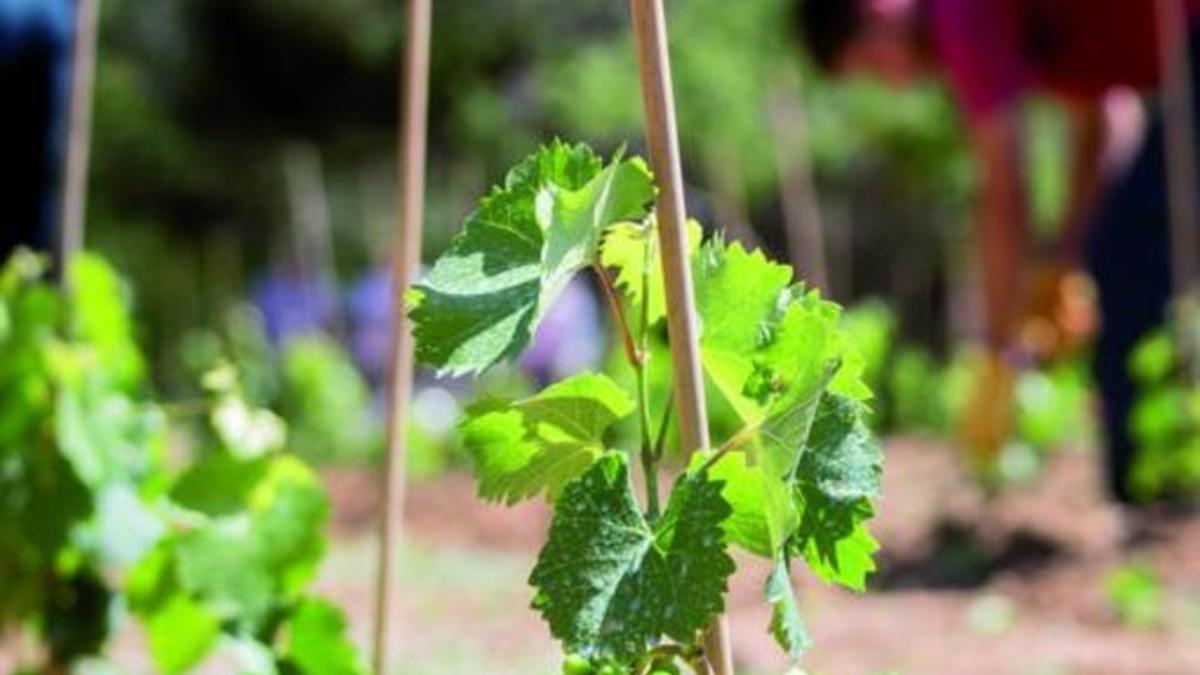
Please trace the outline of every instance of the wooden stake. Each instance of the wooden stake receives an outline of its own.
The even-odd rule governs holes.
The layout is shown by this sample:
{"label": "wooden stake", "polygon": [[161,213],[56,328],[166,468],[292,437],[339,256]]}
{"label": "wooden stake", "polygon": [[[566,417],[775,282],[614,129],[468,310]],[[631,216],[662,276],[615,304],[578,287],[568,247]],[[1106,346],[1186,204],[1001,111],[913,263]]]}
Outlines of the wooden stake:
{"label": "wooden stake", "polygon": [[[629,0],[646,120],[646,136],[658,190],[657,221],[666,292],[667,317],[674,371],[674,397],[684,452],[707,450],[710,446],[702,375],[699,357],[697,319],[687,250],[682,172],[674,106],[663,0]],[[706,653],[716,675],[733,675],[727,620],[721,616],[706,634]]]}
{"label": "wooden stake", "polygon": [[57,258],[59,272],[63,279],[69,262],[84,244],[84,220],[86,211],[88,171],[90,158],[92,102],[96,64],[99,0],[78,0],[76,15],[69,109],[68,143],[62,187],[61,216],[59,225]]}
{"label": "wooden stake", "polygon": [[778,176],[789,258],[798,275],[807,280],[810,285],[821,289],[826,297],[832,297],[827,271],[825,243],[817,195],[812,176],[807,136],[807,119],[802,102],[794,92],[799,85],[781,74],[774,83],[770,96],[770,114],[774,133]]}
{"label": "wooden stake", "polygon": [[1196,348],[1196,309],[1194,297],[1196,274],[1198,208],[1196,198],[1197,180],[1192,75],[1186,11],[1182,0],[1157,0],[1158,29],[1163,76],[1162,94],[1165,149],[1167,168],[1169,219],[1172,255],[1172,279],[1179,313],[1177,317],[1180,344],[1191,383],[1200,382],[1200,362]]}
{"label": "wooden stake", "polygon": [[404,293],[419,270],[424,201],[429,75],[429,58],[432,15],[431,0],[408,0],[406,51],[403,80],[398,200],[399,228],[392,266],[394,338],[390,378],[390,401],[387,430],[387,453],[384,477],[374,640],[374,671],[377,675],[398,672],[394,637],[398,630],[398,562],[396,555],[401,538],[405,479],[406,433],[414,367],[414,340],[405,310]]}

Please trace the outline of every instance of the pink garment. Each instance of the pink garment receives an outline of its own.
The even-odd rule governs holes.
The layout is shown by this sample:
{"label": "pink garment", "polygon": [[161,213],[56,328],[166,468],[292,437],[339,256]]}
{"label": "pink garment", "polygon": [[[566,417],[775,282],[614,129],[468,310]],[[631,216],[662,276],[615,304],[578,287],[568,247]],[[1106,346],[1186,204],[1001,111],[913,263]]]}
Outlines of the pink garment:
{"label": "pink garment", "polygon": [[[925,8],[931,48],[945,70],[954,94],[969,118],[974,119],[1010,103],[1033,88],[1043,88],[1058,94],[1076,97],[1096,97],[1119,85],[1145,90],[1156,86],[1159,78],[1159,53],[1154,0],[926,0]],[[1195,17],[1200,0],[1186,0],[1190,14]]]}

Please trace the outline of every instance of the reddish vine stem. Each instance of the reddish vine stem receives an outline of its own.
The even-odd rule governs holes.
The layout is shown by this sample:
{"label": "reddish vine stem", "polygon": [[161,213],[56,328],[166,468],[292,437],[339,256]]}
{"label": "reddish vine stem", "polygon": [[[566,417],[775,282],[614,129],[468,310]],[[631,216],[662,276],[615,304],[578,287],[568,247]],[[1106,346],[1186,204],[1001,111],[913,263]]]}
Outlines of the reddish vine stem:
{"label": "reddish vine stem", "polygon": [[600,285],[610,307],[618,322],[625,352],[631,366],[638,370],[643,363],[644,358],[635,344],[624,309],[617,295],[612,280],[606,269],[600,263],[594,263],[592,267],[600,281]]}

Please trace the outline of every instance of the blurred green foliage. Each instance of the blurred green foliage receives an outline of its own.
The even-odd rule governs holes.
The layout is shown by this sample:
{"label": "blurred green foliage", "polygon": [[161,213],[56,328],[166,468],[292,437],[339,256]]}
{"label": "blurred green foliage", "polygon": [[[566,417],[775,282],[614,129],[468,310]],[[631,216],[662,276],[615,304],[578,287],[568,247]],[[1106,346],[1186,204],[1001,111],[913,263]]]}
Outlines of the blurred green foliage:
{"label": "blurred green foliage", "polygon": [[1131,355],[1129,367],[1139,389],[1138,396],[1131,414],[1131,432],[1138,445],[1129,487],[1135,497],[1146,501],[1194,497],[1200,489],[1200,392],[1186,375],[1173,322],[1144,337]]}
{"label": "blurred green foliage", "polygon": [[1162,621],[1164,598],[1164,584],[1154,568],[1144,563],[1130,563],[1111,570],[1105,577],[1103,588],[1106,599],[1119,621],[1125,626],[1136,629],[1147,629],[1155,626]]}
{"label": "blurred green foliage", "polygon": [[[971,352],[960,348],[949,360],[942,362],[924,348],[897,340],[895,313],[879,300],[867,300],[847,310],[842,322],[864,359],[864,379],[877,393],[872,421],[878,431],[896,433],[918,432],[953,440],[972,391]],[[1059,363],[1018,373],[1015,389],[1015,417],[1012,438],[999,457],[990,477],[1004,484],[1023,484],[1035,479],[1047,455],[1066,447],[1084,447],[1095,432],[1092,418],[1090,380],[1083,357],[1076,357]]]}
{"label": "blurred green foliage", "polygon": [[[334,273],[344,280],[383,260],[383,238],[391,225],[397,59],[403,30],[402,6],[380,0],[338,2],[259,0],[116,0],[103,4],[89,241],[129,273],[142,292],[140,312],[155,379],[175,391],[187,381],[171,352],[184,332],[197,325],[218,325],[229,302],[243,293],[255,272],[290,255],[296,237],[281,166],[283,149],[297,142],[315,147],[323,165],[333,239]],[[736,3],[690,0],[669,6],[684,157],[694,184],[706,191],[730,192],[752,218],[768,248],[782,251],[773,113],[781,97],[799,97],[808,118],[808,145],[833,228],[847,228],[855,255],[870,255],[869,241],[902,234],[917,264],[940,270],[947,233],[962,229],[972,175],[949,101],[934,85],[903,95],[863,83],[831,85],[811,72],[790,29],[790,0]],[[435,5],[433,42],[427,254],[440,253],[472,196],[540,139],[553,135],[584,136],[610,145],[640,135],[640,107],[625,4],[592,0],[477,0]],[[860,264],[845,295],[888,286],[880,272],[888,265]],[[928,306],[930,289],[916,288],[919,299],[900,306]]]}
{"label": "blurred green foliage", "polygon": [[67,293],[46,283],[44,259],[19,250],[0,271],[0,519],[0,579],[0,631],[29,630],[44,647],[38,663],[22,664],[48,673],[67,672],[78,660],[102,654],[124,603],[147,630],[151,655],[161,673],[183,672],[206,659],[224,638],[255,646],[266,665],[247,666],[255,672],[363,673],[346,639],[339,609],[308,595],[307,588],[323,555],[328,502],[313,472],[293,457],[283,455],[287,430],[274,414],[251,406],[240,396],[232,370],[214,371],[205,378],[209,395],[188,448],[198,461],[179,468],[168,441],[168,408],[149,399],[143,359],[134,341],[125,284],[101,258],[83,254],[69,265]]}

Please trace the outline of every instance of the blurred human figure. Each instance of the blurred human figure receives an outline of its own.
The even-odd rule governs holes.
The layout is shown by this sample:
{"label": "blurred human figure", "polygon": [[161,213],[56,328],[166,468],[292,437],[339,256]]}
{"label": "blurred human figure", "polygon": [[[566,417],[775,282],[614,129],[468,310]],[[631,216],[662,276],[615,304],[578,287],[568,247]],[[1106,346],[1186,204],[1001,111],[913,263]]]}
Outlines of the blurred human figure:
{"label": "blurred human figure", "polygon": [[[964,422],[964,438],[985,456],[998,451],[1008,431],[1014,372],[1035,357],[1077,340],[1088,328],[1088,313],[1069,301],[1079,284],[1069,271],[1086,266],[1097,286],[1101,316],[1093,370],[1100,389],[1107,437],[1109,490],[1118,501],[1130,500],[1126,482],[1134,450],[1128,420],[1135,392],[1126,364],[1135,341],[1164,320],[1170,293],[1166,184],[1162,121],[1156,106],[1147,98],[1150,124],[1132,161],[1110,171],[1103,160],[1110,129],[1103,104],[1107,95],[1120,90],[1150,93],[1159,85],[1161,67],[1155,0],[797,0],[799,28],[818,67],[838,75],[869,75],[901,88],[927,72],[943,76],[962,112],[981,176],[975,231],[983,267],[986,351],[978,370],[975,397]],[[1029,209],[1022,172],[1022,102],[1035,91],[1058,100],[1069,115],[1072,145],[1069,199],[1055,243],[1035,257],[1028,236]],[[1185,0],[1189,17],[1197,17],[1197,1]]]}
{"label": "blurred human figure", "polygon": [[290,337],[318,333],[328,329],[333,325],[338,306],[337,292],[318,277],[301,272],[296,265],[284,265],[273,267],[253,284],[251,294],[253,302],[263,315],[268,336],[277,345],[286,343]]}
{"label": "blurred human figure", "polygon": [[0,215],[0,260],[6,259],[13,248],[24,246],[42,250],[52,250],[54,225],[57,219],[58,194],[65,141],[64,136],[69,82],[74,0],[0,0],[0,168],[0,194],[3,205]]}
{"label": "blurred human figure", "polygon": [[379,266],[369,270],[352,285],[346,297],[346,304],[350,331],[349,340],[351,352],[358,366],[377,391],[386,381],[391,350],[393,299],[394,290],[389,266]]}
{"label": "blurred human figure", "polygon": [[536,332],[531,346],[520,359],[521,366],[543,386],[587,369],[598,367],[605,351],[604,332],[601,322],[601,309],[595,294],[584,281],[577,279],[570,282],[558,300],[547,311]]}

